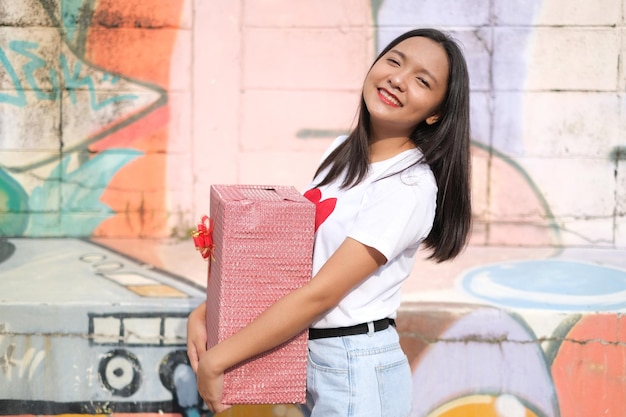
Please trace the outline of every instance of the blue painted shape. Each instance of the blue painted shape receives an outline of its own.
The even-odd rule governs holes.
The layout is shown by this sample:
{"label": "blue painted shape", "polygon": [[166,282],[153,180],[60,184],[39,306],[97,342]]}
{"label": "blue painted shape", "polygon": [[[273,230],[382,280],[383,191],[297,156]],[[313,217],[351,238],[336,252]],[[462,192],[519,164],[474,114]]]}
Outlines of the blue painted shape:
{"label": "blue painted shape", "polygon": [[29,59],[27,63],[23,65],[23,72],[27,82],[34,92],[37,98],[43,100],[54,100],[60,97],[59,81],[58,76],[56,71],[52,69],[49,70],[50,77],[52,85],[52,90],[48,95],[43,91],[38,84],[35,78],[35,71],[47,67],[47,62],[42,58],[30,51],[39,47],[38,43],[26,41],[12,41],[9,45],[12,50],[21,55]]}
{"label": "blue painted shape", "polygon": [[25,107],[27,103],[26,95],[25,95],[23,87],[15,70],[1,46],[0,48],[0,68],[4,68],[4,69],[10,78],[16,93],[16,95],[12,95],[0,92],[0,103],[6,103],[14,105],[18,107]]}
{"label": "blue painted shape", "polygon": [[60,59],[60,63],[62,70],[65,85],[69,93],[72,104],[76,105],[77,101],[75,91],[79,90],[83,87],[87,87],[90,95],[90,104],[92,109],[98,111],[110,104],[122,101],[130,100],[134,100],[140,97],[136,94],[121,94],[113,96],[99,102],[96,96],[96,86],[94,81],[90,75],[82,76],[80,74],[82,70],[82,61],[76,61],[74,68],[71,68],[64,54],[61,54]]}
{"label": "blue painted shape", "polygon": [[76,35],[77,23],[80,17],[82,8],[84,7],[84,0],[61,0],[61,12],[63,24],[65,31],[67,37],[69,41],[73,41]]}
{"label": "blue painted shape", "polygon": [[26,228],[28,217],[27,211],[28,203],[28,195],[19,183],[14,179],[4,170],[0,167],[0,212],[9,213],[14,214],[10,216],[0,214],[0,236],[8,235],[9,236],[18,236],[22,234]]}
{"label": "blue painted shape", "polygon": [[[67,172],[70,160],[69,156],[64,157],[43,184],[33,189],[30,198],[30,211],[34,213],[57,212],[60,204],[60,216],[78,213],[86,213],[90,216],[73,217],[74,221],[59,226],[55,217],[38,216],[33,214],[27,231],[27,235],[48,235],[51,230],[57,235],[70,236],[89,236],[100,223],[108,218],[113,214],[109,207],[100,202],[100,198],[112,178],[118,170],[142,154],[142,152],[129,149],[103,151],[73,171]],[[60,202],[57,200],[60,194]]]}
{"label": "blue painted shape", "polygon": [[468,294],[498,305],[520,308],[533,308],[571,311],[610,311],[626,309],[626,270],[592,264],[565,260],[528,260],[483,266],[469,271],[460,279],[461,286]]}
{"label": "blue painted shape", "polygon": [[[139,98],[139,94],[129,93],[121,93],[115,94],[109,92],[110,97],[102,100],[97,96],[99,80],[95,80],[91,74],[83,74],[83,61],[77,59],[73,66],[68,62],[68,58],[62,53],[59,57],[59,65],[61,69],[61,76],[54,68],[48,69],[51,86],[48,92],[41,88],[35,76],[36,71],[45,70],[48,64],[44,59],[36,54],[39,44],[35,42],[16,40],[9,43],[10,49],[28,60],[21,68],[25,81],[35,94],[36,98],[40,100],[56,100],[60,98],[61,84],[61,78],[62,74],[64,86],[67,90],[72,104],[77,105],[76,91],[85,88],[89,92],[90,106],[94,111],[99,111],[108,106],[123,101],[132,101]],[[28,104],[22,83],[15,68],[11,63],[4,50],[0,46],[0,69],[4,68],[10,79],[15,90],[15,95],[0,92],[0,103],[7,103],[19,107],[24,107]],[[116,84],[120,79],[119,75],[104,73],[102,81],[110,80],[111,84]]]}

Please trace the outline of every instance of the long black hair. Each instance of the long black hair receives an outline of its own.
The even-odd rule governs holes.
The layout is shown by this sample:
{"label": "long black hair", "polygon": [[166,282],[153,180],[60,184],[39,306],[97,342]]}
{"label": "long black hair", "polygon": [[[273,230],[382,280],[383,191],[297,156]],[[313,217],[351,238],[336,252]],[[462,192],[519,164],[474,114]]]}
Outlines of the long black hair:
{"label": "long black hair", "polygon": [[[447,55],[449,63],[448,84],[446,94],[439,108],[437,122],[429,125],[425,122],[420,123],[411,134],[410,138],[423,154],[423,161],[429,165],[434,174],[438,187],[436,212],[432,229],[424,242],[424,247],[433,250],[429,258],[439,262],[451,259],[458,255],[466,245],[471,227],[471,204],[470,169],[471,165],[470,144],[469,99],[469,76],[464,56],[456,41],[448,35],[436,29],[425,28],[412,30],[399,36],[383,49],[372,65],[399,43],[409,38],[419,36],[429,38],[443,47]],[[345,172],[345,176],[341,186],[347,189],[361,182],[366,176],[369,165],[369,145],[371,133],[370,115],[361,93],[358,121],[347,140],[341,144],[324,160],[316,171],[315,177],[328,167],[328,171],[318,186],[326,185],[336,180]]]}

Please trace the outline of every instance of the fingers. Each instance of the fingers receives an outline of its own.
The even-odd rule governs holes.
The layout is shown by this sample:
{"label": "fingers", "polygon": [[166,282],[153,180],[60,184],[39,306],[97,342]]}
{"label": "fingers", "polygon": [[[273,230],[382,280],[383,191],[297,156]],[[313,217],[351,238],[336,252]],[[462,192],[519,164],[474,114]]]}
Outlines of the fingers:
{"label": "fingers", "polygon": [[200,392],[201,396],[208,408],[212,413],[219,413],[229,409],[233,406],[229,404],[223,404],[221,401],[221,395],[219,400],[210,393],[204,393]]}
{"label": "fingers", "polygon": [[227,405],[219,403],[215,404],[210,404],[205,402],[210,411],[215,414],[220,413],[229,409],[233,406]]}
{"label": "fingers", "polygon": [[187,354],[189,361],[194,373],[197,373],[198,366],[200,353],[197,345],[197,341],[198,337],[196,334],[195,326],[191,322],[191,316],[188,322],[187,331]]}
{"label": "fingers", "polygon": [[206,304],[202,303],[189,314],[187,322],[187,353],[190,363],[190,365],[195,373],[197,372],[200,355],[206,351],[207,346],[206,317],[205,319],[206,309]]}
{"label": "fingers", "polygon": [[211,353],[208,352],[203,354],[198,367],[197,378],[197,384],[198,392],[209,409],[213,412],[218,413],[230,408],[230,405],[224,404],[222,402],[223,394],[224,374],[221,370],[214,369]]}
{"label": "fingers", "polygon": [[195,347],[192,343],[188,342],[187,345],[187,355],[193,372],[197,374],[197,370],[199,361],[199,356],[196,348]]}
{"label": "fingers", "polygon": [[[197,377],[197,387],[200,395],[209,409],[213,413],[220,413],[227,410],[233,406],[221,402],[222,398],[223,382],[223,372],[216,372],[211,369],[211,359],[208,354],[207,356],[206,303],[204,302],[194,309],[189,315],[187,322],[187,353],[191,366]],[[201,357],[204,357],[202,365],[200,362]]]}

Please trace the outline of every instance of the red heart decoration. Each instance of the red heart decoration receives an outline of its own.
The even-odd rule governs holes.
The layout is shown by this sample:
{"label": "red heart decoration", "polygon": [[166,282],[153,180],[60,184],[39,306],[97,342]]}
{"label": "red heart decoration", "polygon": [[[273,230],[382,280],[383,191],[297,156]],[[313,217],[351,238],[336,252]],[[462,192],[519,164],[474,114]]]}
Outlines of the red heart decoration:
{"label": "red heart decoration", "polygon": [[322,196],[321,192],[318,188],[314,188],[309,190],[304,193],[304,197],[316,205],[315,226],[315,231],[317,231],[318,227],[327,219],[334,210],[336,204],[337,198],[329,198],[321,201]]}

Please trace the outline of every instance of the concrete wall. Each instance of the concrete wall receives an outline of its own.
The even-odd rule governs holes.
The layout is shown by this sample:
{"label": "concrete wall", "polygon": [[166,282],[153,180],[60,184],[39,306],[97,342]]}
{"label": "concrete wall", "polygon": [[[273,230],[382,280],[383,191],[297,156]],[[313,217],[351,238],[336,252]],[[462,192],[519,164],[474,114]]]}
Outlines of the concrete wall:
{"label": "concrete wall", "polygon": [[[93,343],[103,332],[94,333],[89,320],[103,318],[107,332],[125,320],[149,319],[153,325],[164,311],[179,319],[202,298],[197,288],[177,281],[190,268],[204,277],[204,267],[142,238],[185,237],[209,206],[209,185],[219,183],[307,185],[324,149],[336,135],[351,129],[362,80],[375,54],[393,36],[413,27],[433,26],[449,31],[463,43],[470,68],[472,99],[474,230],[471,247],[454,263],[437,266],[420,259],[407,284],[398,326],[415,378],[416,417],[496,416],[501,417],[623,417],[626,412],[624,297],[626,289],[626,121],[625,110],[626,0],[533,0],[513,2],[505,0],[261,1],[227,0],[0,0],[0,394],[0,415],[79,413],[122,416],[133,412],[195,416],[202,411],[197,398],[181,403],[194,387],[181,355],[184,330],[178,320],[171,344],[156,351],[126,340],[137,335],[120,334],[118,345]],[[229,415],[300,416],[296,406],[234,408]],[[138,296],[132,282],[161,288]],[[182,383],[173,386],[174,369],[182,369]],[[122,291],[102,300],[102,287]],[[164,266],[168,271],[147,272],[147,265]],[[172,287],[188,295],[173,297]],[[159,332],[141,337],[166,338]],[[39,237],[90,238],[52,240]],[[146,384],[133,383],[138,373]],[[154,357],[169,366],[155,366]]]}
{"label": "concrete wall", "polygon": [[76,236],[155,237],[185,235],[197,217],[208,210],[208,185],[215,183],[275,183],[305,188],[322,152],[333,137],[351,128],[362,79],[376,51],[396,34],[413,27],[433,26],[450,31],[463,43],[471,71],[474,170],[474,245],[546,245],[626,247],[625,214],[626,201],[624,87],[624,3],[620,0],[583,1],[537,0],[510,3],[504,0],[453,1],[221,1],[28,0],[2,3],[0,38],[0,212],[0,229],[5,236]]}

